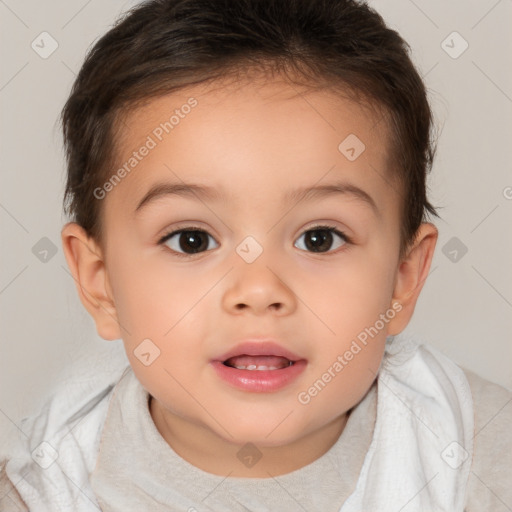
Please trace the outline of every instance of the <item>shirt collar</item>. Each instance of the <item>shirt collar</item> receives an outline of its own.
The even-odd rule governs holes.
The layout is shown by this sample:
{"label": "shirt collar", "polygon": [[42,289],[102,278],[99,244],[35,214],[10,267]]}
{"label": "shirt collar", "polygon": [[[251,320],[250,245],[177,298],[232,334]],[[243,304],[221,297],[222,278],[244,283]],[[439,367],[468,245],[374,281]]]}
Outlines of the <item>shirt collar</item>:
{"label": "shirt collar", "polygon": [[[289,489],[296,489],[311,502],[318,493],[334,493],[342,503],[353,491],[372,437],[376,414],[376,400],[375,383],[362,400],[350,413],[346,426],[336,443],[322,456],[306,466],[290,473],[273,478],[228,478],[203,471],[185,460],[174,451],[157,430],[149,411],[149,394],[140,383],[129,366],[123,374],[114,389],[102,433],[96,466],[90,478],[92,488],[104,512],[127,510],[187,510],[196,505],[201,505],[200,510],[229,510],[229,503],[239,504],[237,510],[254,510],[242,503],[253,503],[255,494],[272,504],[285,498]],[[319,490],[319,477],[322,485]]]}

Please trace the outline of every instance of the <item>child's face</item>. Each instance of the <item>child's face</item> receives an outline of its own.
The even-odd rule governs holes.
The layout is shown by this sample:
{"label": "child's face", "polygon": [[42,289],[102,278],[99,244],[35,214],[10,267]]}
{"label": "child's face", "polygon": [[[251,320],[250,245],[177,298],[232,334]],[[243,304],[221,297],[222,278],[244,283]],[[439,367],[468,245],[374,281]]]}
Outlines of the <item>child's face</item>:
{"label": "child's face", "polygon": [[[154,398],[150,410],[159,429],[179,454],[193,453],[186,443],[208,441],[209,450],[214,442],[242,445],[250,441],[260,448],[289,444],[309,436],[325,449],[339,434],[346,419],[345,413],[365,395],[381,363],[386,335],[397,333],[409,318],[397,301],[400,194],[387,169],[388,141],[385,124],[368,111],[329,92],[307,92],[281,82],[212,89],[195,87],[154,100],[126,119],[115,172],[137,153],[137,164],[104,198],[106,287],[119,328],[107,327],[110,318],[96,321],[100,334],[107,339],[122,338],[135,375]],[[265,371],[225,369],[238,383],[227,382],[216,370],[223,356],[245,340],[268,337],[303,361],[294,365],[302,371],[278,369]],[[157,195],[136,209],[149,190],[157,184],[203,185],[215,191],[210,198],[197,193]],[[309,187],[322,187],[339,184],[346,192],[313,194],[300,200],[293,193]],[[170,232],[193,227],[205,231],[198,235],[177,234],[162,244],[157,242]],[[313,230],[318,225],[328,225],[346,234],[350,242],[334,233]],[[167,134],[161,127],[175,113],[179,120]],[[270,372],[292,375],[287,384],[273,377]],[[180,256],[195,249],[201,251],[186,258]]]}

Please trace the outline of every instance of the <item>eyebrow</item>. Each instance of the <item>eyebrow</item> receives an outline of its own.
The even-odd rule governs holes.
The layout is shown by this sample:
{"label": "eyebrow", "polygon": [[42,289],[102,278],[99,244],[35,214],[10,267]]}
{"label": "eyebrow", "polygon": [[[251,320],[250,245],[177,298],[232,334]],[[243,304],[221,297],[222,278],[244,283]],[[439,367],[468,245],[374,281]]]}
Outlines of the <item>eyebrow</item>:
{"label": "eyebrow", "polygon": [[371,207],[375,215],[379,215],[379,210],[375,201],[366,191],[352,184],[344,182],[316,186],[293,190],[284,195],[285,201],[298,202],[304,200],[309,200],[327,197],[333,195],[346,195],[358,200],[362,204]]}
{"label": "eyebrow", "polygon": [[[352,184],[344,182],[308,187],[288,191],[284,196],[285,202],[299,202],[303,200],[309,200],[327,197],[333,195],[343,195],[350,196],[365,205],[370,206],[376,216],[380,214],[379,210],[373,198],[366,192],[362,189]],[[197,198],[212,201],[221,201],[225,196],[215,188],[208,186],[191,183],[181,183],[161,182],[153,185],[147,192],[139,203],[135,210],[135,213],[139,212],[145,206],[156,199],[166,196],[172,196]]]}
{"label": "eyebrow", "polygon": [[135,209],[135,214],[145,206],[156,199],[165,196],[192,197],[197,197],[212,201],[221,199],[222,195],[213,187],[191,183],[181,183],[161,182],[153,185],[144,196]]}

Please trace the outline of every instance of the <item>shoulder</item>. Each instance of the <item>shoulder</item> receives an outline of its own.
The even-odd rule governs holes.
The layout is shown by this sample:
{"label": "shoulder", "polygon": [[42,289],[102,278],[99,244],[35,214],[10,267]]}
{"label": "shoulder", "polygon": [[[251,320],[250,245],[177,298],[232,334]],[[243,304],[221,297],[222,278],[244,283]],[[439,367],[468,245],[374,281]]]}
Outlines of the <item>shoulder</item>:
{"label": "shoulder", "polygon": [[8,461],[4,459],[5,460],[0,460],[0,509],[4,512],[28,512],[30,511],[13,484],[7,475],[5,467]]}
{"label": "shoulder", "polygon": [[468,380],[473,397],[475,424],[473,440],[474,444],[474,454],[468,482],[466,498],[466,512],[489,510],[496,512],[512,510],[512,478],[509,473],[512,468],[512,431],[510,427],[512,423],[512,391],[489,381],[466,369],[462,368]]}

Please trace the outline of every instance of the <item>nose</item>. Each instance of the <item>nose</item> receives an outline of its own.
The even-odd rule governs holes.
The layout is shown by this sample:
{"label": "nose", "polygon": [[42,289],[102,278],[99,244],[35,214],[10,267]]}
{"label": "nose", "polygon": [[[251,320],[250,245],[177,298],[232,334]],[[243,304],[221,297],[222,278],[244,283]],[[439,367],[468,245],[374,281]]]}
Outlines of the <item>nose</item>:
{"label": "nose", "polygon": [[247,310],[258,316],[266,315],[268,311],[282,315],[291,314],[296,308],[296,296],[290,287],[292,283],[287,283],[290,279],[277,269],[275,270],[270,267],[267,260],[259,259],[251,263],[239,262],[230,274],[230,280],[223,298],[223,307],[232,314],[240,314]]}

